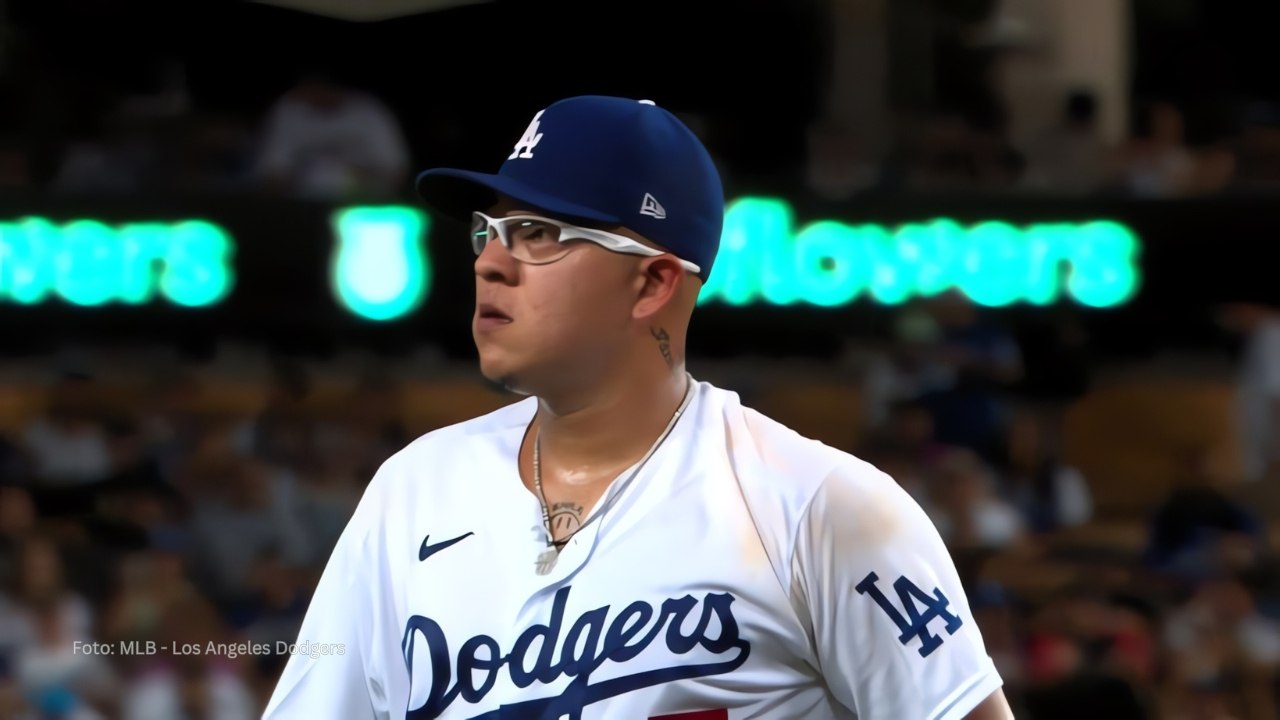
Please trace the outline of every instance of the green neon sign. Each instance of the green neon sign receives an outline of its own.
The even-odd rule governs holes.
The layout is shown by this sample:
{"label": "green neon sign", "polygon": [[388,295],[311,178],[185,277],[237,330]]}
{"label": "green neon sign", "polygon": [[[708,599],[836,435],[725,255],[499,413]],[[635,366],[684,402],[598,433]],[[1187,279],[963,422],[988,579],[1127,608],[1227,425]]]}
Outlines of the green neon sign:
{"label": "green neon sign", "polygon": [[744,197],[732,203],[727,210],[720,252],[714,269],[699,298],[699,304],[720,303],[739,307],[752,304],[842,306],[865,298],[888,306],[956,287],[978,304],[996,307],[1022,303],[1045,306],[1065,296],[1082,305],[1101,308],[1120,306],[1133,298],[1140,283],[1140,243],[1134,232],[1122,224],[1106,220],[1081,223],[1042,223],[1018,227],[998,220],[964,226],[948,218],[891,227],[874,224],[853,225],[824,219],[796,229],[791,206],[780,199]]}
{"label": "green neon sign", "polygon": [[[1090,307],[1116,307],[1131,300],[1140,285],[1140,241],[1132,230],[1117,222],[1043,223],[1018,226],[996,220],[966,225],[945,218],[896,226],[819,221],[797,228],[790,204],[775,198],[745,197],[730,204],[726,214],[720,255],[699,304],[843,306],[864,299],[888,306],[956,287],[982,305],[1047,304],[1065,298]],[[56,299],[86,307],[114,303],[138,305],[160,300],[188,308],[209,307],[225,299],[235,283],[233,239],[223,227],[201,220],[112,224],[84,218],[60,224],[38,216],[0,223],[0,302],[33,305]],[[431,291],[433,267],[426,246],[431,218],[408,205],[340,208],[332,217],[335,244],[330,263],[331,288],[340,304],[358,317],[375,321],[397,320],[419,308]]]}
{"label": "green neon sign", "polygon": [[136,305],[153,301],[157,296],[175,305],[194,308],[214,305],[226,297],[235,282],[231,259],[235,249],[231,238],[221,227],[198,219],[174,223],[141,223],[113,226],[94,220],[75,220],[61,224],[35,216],[16,221],[0,223],[0,300],[29,306],[57,298],[77,306],[97,306],[113,303]]}
{"label": "green neon sign", "polygon": [[432,267],[424,248],[424,239],[429,228],[429,220],[422,212],[410,207],[387,206],[383,207],[358,207],[337,211],[333,219],[337,245],[331,264],[331,282],[335,294],[343,306],[352,313],[368,320],[385,321],[399,318],[418,308],[430,291]]}

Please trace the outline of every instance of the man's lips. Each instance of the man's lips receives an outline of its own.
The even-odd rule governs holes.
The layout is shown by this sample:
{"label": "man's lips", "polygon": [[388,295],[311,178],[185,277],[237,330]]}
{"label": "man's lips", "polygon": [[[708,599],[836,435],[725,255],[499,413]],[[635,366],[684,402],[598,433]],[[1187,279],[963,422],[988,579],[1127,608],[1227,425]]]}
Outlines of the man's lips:
{"label": "man's lips", "polygon": [[490,304],[480,302],[477,306],[477,311],[475,323],[475,329],[480,332],[489,332],[506,326],[513,322],[512,316]]}
{"label": "man's lips", "polygon": [[511,316],[491,304],[485,303],[480,303],[477,307],[477,316],[482,319],[491,320],[512,321]]}

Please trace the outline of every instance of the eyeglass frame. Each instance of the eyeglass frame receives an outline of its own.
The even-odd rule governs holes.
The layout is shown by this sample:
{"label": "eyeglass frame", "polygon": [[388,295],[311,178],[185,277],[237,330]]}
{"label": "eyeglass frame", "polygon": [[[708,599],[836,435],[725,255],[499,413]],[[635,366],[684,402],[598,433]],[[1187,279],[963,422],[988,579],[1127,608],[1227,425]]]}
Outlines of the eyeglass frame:
{"label": "eyeglass frame", "polygon": [[[505,226],[511,221],[531,220],[548,224],[560,229],[561,234],[557,242],[562,244],[570,240],[582,240],[594,243],[612,252],[650,257],[656,257],[672,253],[648,246],[630,237],[597,229],[584,227],[534,214],[522,214],[495,218],[479,211],[472,211],[471,241],[477,256],[483,251],[483,246],[476,246],[476,233],[477,219],[481,218],[485,221],[486,234],[490,228],[494,229],[502,246],[511,253],[511,242]],[[701,272],[700,266],[687,260],[675,257],[683,268],[696,275]],[[566,256],[568,252],[551,260],[536,262],[515,258],[520,262],[533,265],[545,265],[557,262]],[[492,241],[491,237],[485,245]]]}

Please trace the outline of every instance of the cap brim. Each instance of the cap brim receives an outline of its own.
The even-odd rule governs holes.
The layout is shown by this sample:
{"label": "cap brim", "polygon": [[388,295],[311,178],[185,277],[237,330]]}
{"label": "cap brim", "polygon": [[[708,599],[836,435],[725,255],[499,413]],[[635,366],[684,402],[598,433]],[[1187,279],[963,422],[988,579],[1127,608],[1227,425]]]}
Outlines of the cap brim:
{"label": "cap brim", "polygon": [[469,222],[473,212],[486,210],[494,205],[501,196],[553,215],[612,224],[620,224],[620,219],[562,199],[536,189],[512,177],[448,168],[423,171],[416,179],[416,188],[419,195],[428,206],[446,216],[462,222]]}

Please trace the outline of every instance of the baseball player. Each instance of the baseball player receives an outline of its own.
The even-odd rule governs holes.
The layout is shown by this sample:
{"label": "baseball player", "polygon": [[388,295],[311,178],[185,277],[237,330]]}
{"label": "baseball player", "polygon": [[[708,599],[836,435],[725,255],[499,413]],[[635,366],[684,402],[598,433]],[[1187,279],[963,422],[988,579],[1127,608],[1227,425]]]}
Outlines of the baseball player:
{"label": "baseball player", "polygon": [[470,222],[477,292],[473,331],[482,374],[527,398],[487,415],[428,433],[384,462],[331,554],[265,718],[539,720],[801,720],[1006,720],[1011,714],[947,550],[925,514],[891,478],[859,459],[805,437],[743,405],[736,394],[693,378],[685,369],[685,336],[700,288],[713,270],[724,218],[724,191],[711,157],[686,125],[650,101],[586,95],[556,102],[535,115],[496,175],[442,168],[421,174],[417,189],[435,211]]}

